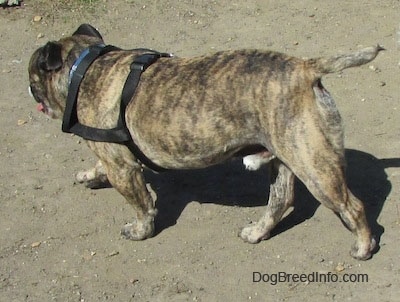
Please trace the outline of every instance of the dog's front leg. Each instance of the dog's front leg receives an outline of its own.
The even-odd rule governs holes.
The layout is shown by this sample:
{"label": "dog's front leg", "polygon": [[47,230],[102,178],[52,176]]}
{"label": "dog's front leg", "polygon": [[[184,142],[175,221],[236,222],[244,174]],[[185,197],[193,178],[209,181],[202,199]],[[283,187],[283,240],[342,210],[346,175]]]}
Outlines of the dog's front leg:
{"label": "dog's front leg", "polygon": [[142,240],[154,236],[154,221],[157,211],[154,206],[153,200],[148,190],[147,189],[143,174],[143,169],[139,166],[137,166],[125,171],[126,175],[122,175],[118,171],[116,176],[112,175],[113,179],[112,181],[109,174],[110,181],[113,185],[126,199],[134,209],[134,216],[132,222],[128,223],[122,228],[121,233],[126,239],[135,240]]}
{"label": "dog's front leg", "polygon": [[271,182],[269,199],[266,211],[262,218],[258,222],[252,223],[246,227],[243,228],[240,234],[240,237],[247,242],[252,243],[257,243],[264,239],[268,239],[272,230],[280,220],[282,216],[293,203],[294,195],[294,180],[295,178],[293,172],[278,159],[271,160],[270,173]]}
{"label": "dog's front leg", "polygon": [[132,222],[128,223],[122,228],[121,233],[125,238],[133,240],[142,240],[153,236],[154,232],[154,219],[156,215],[156,211],[152,197],[147,189],[143,174],[143,169],[137,162],[128,148],[122,145],[105,143],[96,143],[92,142],[88,144],[96,153],[102,162],[110,183],[119,193],[123,195],[128,202],[134,209],[134,216]]}

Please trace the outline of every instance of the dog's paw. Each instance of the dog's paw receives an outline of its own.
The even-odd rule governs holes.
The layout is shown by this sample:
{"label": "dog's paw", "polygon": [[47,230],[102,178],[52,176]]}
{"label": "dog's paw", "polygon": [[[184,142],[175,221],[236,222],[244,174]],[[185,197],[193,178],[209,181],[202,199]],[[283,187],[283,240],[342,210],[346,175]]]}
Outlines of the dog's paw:
{"label": "dog's paw", "polygon": [[90,169],[90,170],[78,172],[75,178],[78,183],[84,183],[87,188],[94,189],[98,189],[111,187],[111,185],[108,180],[107,175],[103,174],[98,175],[98,174],[95,169]]}
{"label": "dog's paw", "polygon": [[360,245],[356,243],[353,247],[350,252],[350,255],[354,258],[358,260],[367,260],[371,258],[372,254],[375,250],[377,246],[375,238],[372,237],[370,244],[368,244],[364,246],[358,246]]}
{"label": "dog's paw", "polygon": [[250,155],[243,158],[243,164],[247,170],[253,171],[258,170],[261,166],[261,165],[260,161],[256,155]]}
{"label": "dog's paw", "polygon": [[246,169],[252,171],[258,170],[261,166],[267,163],[276,156],[272,155],[269,151],[264,151],[266,152],[263,152],[246,156],[243,159],[243,163]]}
{"label": "dog's paw", "polygon": [[155,227],[154,226],[154,219],[149,220],[151,221],[147,220],[143,222],[136,220],[135,221],[131,223],[127,223],[121,230],[121,235],[126,239],[138,241],[139,240],[143,240],[152,237],[154,234]]}
{"label": "dog's paw", "polygon": [[80,183],[84,183],[94,179],[95,177],[95,173],[94,169],[90,169],[92,170],[82,171],[78,172],[75,178]]}
{"label": "dog's paw", "polygon": [[252,244],[259,243],[260,241],[268,239],[270,235],[270,233],[264,229],[260,227],[258,223],[252,223],[247,226],[243,228],[239,234],[239,235],[245,242],[252,243]]}

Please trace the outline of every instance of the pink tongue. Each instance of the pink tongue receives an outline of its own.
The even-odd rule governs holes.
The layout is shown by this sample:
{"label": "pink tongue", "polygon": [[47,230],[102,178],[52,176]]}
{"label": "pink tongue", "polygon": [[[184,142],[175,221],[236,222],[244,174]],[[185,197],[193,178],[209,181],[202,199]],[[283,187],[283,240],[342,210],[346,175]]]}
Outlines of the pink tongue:
{"label": "pink tongue", "polygon": [[39,103],[37,106],[37,110],[41,112],[44,112],[44,107],[42,103]]}

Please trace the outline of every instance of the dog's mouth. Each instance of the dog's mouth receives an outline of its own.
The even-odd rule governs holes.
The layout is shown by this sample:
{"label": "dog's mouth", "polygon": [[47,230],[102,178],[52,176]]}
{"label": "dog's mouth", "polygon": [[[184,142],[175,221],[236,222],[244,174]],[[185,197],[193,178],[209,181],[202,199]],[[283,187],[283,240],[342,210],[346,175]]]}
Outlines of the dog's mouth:
{"label": "dog's mouth", "polygon": [[57,118],[57,116],[53,110],[47,105],[43,102],[39,102],[36,107],[37,111],[41,112],[45,114],[51,118],[53,119]]}
{"label": "dog's mouth", "polygon": [[52,117],[53,113],[51,109],[48,105],[45,104],[45,102],[38,100],[35,96],[32,90],[32,88],[30,85],[28,88],[29,95],[35,99],[37,103],[38,103],[36,107],[37,111],[41,112],[51,117]]}
{"label": "dog's mouth", "polygon": [[39,104],[38,102],[36,109],[37,107],[37,111],[47,114],[48,114],[49,111],[48,108],[45,103],[41,102]]}

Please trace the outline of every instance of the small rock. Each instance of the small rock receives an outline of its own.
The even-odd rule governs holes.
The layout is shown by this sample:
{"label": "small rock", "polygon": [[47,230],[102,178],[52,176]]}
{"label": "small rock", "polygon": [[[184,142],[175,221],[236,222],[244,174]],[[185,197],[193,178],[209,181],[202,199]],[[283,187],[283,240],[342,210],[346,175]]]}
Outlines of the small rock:
{"label": "small rock", "polygon": [[35,242],[34,241],[31,245],[31,248],[38,248],[41,244],[41,242],[39,241]]}
{"label": "small rock", "polygon": [[92,251],[88,251],[86,250],[83,254],[83,259],[87,261],[93,260],[92,259],[96,254],[96,252]]}
{"label": "small rock", "polygon": [[36,22],[40,22],[42,20],[42,16],[38,15],[36,15],[35,17],[34,15],[33,21]]}
{"label": "small rock", "polygon": [[341,272],[345,270],[345,268],[343,264],[341,263],[340,263],[336,266],[335,271],[337,272]]}
{"label": "small rock", "polygon": [[33,186],[33,189],[36,190],[42,190],[43,189],[43,185],[37,184]]}
{"label": "small rock", "polygon": [[27,123],[27,121],[22,119],[20,119],[17,121],[17,125],[20,126],[21,126]]}
{"label": "small rock", "polygon": [[369,65],[369,69],[378,73],[381,71],[379,68],[373,65]]}
{"label": "small rock", "polygon": [[106,256],[108,257],[112,257],[120,254],[119,253],[118,251],[114,251],[110,253]]}
{"label": "small rock", "polygon": [[37,35],[37,39],[40,39],[44,37],[44,34],[42,33],[40,33]]}

